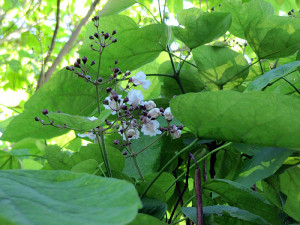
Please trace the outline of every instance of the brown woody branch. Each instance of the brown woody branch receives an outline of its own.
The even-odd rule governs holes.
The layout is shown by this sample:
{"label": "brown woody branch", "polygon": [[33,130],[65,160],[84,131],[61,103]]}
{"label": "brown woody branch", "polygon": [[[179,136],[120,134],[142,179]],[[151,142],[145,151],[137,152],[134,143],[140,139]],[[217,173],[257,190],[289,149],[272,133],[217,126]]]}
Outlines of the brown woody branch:
{"label": "brown woody branch", "polygon": [[45,72],[44,82],[41,81],[44,79],[39,79],[39,80],[37,88],[38,90],[43,84],[44,83],[48,81],[58,65],[59,65],[63,58],[71,49],[74,42],[77,38],[80,32],[82,27],[86,24],[90,16],[91,16],[95,9],[97,4],[101,1],[99,0],[95,0],[91,5],[91,6],[85,17],[83,18],[78,26],[73,33],[68,41],[61,50],[53,63],[46,73]]}

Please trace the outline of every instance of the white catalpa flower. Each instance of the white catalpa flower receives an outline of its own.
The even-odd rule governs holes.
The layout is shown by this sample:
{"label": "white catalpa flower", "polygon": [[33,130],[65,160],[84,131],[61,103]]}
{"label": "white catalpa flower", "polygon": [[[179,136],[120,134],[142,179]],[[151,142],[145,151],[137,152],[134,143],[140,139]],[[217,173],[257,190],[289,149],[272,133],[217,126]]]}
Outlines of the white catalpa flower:
{"label": "white catalpa flower", "polygon": [[151,84],[150,80],[146,80],[146,74],[144,72],[140,71],[135,75],[137,76],[133,76],[132,79],[133,84],[138,85],[142,85],[142,87],[146,90],[148,89]]}
{"label": "white catalpa flower", "polygon": [[160,108],[155,108],[151,109],[148,113],[148,115],[152,116],[150,117],[152,118],[156,118],[161,115],[161,113],[159,109]]}
{"label": "white catalpa flower", "polygon": [[129,101],[128,102],[128,103],[133,105],[135,107],[139,105],[143,105],[144,103],[142,102],[144,99],[142,92],[139,90],[131,90],[128,94]]}
{"label": "white catalpa flower", "polygon": [[96,141],[96,135],[92,132],[86,132],[82,134],[78,133],[77,136],[83,138],[87,137],[91,140]]}
{"label": "white catalpa flower", "polygon": [[160,125],[158,121],[157,120],[153,120],[146,118],[145,124],[143,124],[141,131],[145,134],[143,135],[155,136],[156,134],[160,134],[163,133],[159,130],[158,129]]}
{"label": "white catalpa flower", "polygon": [[172,132],[171,131],[171,135],[173,138],[174,139],[180,138],[181,134],[181,130],[177,129],[176,131]]}
{"label": "white catalpa flower", "polygon": [[156,103],[155,105],[154,101],[150,100],[151,101],[144,102],[144,106],[146,107],[146,110],[150,110],[156,107]]}
{"label": "white catalpa flower", "polygon": [[97,120],[99,118],[92,116],[94,117],[88,117],[88,120],[93,121]]}
{"label": "white catalpa flower", "polygon": [[108,102],[108,105],[104,105],[104,108],[107,109],[112,110],[111,114],[114,115],[116,114],[116,110],[118,110],[120,106],[121,104],[122,106],[123,100],[121,98],[122,96],[123,95],[119,95],[120,100],[121,100],[120,103],[119,103],[113,99],[113,95],[111,94],[110,96],[105,98],[105,100],[109,101]]}
{"label": "white catalpa flower", "polygon": [[171,112],[171,110],[169,106],[168,108],[166,108],[164,112],[164,116],[166,120],[170,121],[174,118]]}
{"label": "white catalpa flower", "polygon": [[127,130],[125,131],[128,138],[133,139],[138,139],[140,134],[140,133],[137,126],[136,127],[136,122],[134,121],[133,120],[129,126],[124,123],[123,122],[123,126],[120,126],[119,130],[119,134],[122,136],[123,140],[126,140],[125,132],[121,133],[121,129],[122,131],[124,126],[124,130],[125,129]]}

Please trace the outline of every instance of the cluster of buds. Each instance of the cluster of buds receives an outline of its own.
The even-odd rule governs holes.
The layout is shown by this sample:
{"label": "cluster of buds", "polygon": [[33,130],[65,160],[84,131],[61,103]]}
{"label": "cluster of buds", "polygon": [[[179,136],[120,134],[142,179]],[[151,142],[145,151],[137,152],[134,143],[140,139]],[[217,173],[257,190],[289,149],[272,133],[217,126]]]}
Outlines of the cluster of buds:
{"label": "cluster of buds", "polygon": [[93,44],[90,45],[90,46],[93,51],[97,51],[101,53],[102,53],[103,49],[110,45],[110,44],[115,43],[117,42],[117,38],[116,38],[113,36],[117,33],[116,30],[113,30],[111,34],[107,33],[103,31],[100,32],[99,29],[99,16],[95,16],[92,20],[94,23],[95,28],[96,26],[97,32],[92,35],[88,36],[91,41],[92,39],[95,44],[99,45],[99,49],[95,49]]}
{"label": "cluster of buds", "polygon": [[[61,124],[63,125],[58,124],[54,124],[54,123],[53,119],[52,122],[48,116],[47,116],[49,112],[47,109],[44,109],[42,112],[42,114],[46,116],[48,119],[48,123],[47,123],[42,119],[37,116],[34,117],[35,121],[39,122],[43,125],[48,125],[58,128],[63,128],[61,129],[68,128],[66,124]],[[61,111],[57,111],[57,113],[61,113]]]}

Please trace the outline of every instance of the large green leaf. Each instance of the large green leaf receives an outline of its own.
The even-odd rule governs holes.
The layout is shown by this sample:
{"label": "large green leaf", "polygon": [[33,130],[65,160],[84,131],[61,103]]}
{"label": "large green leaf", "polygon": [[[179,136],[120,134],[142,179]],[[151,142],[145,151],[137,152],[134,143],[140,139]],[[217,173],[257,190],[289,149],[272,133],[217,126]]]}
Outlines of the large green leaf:
{"label": "large green leaf", "polygon": [[[110,33],[114,30],[118,31],[115,36],[117,39],[117,43],[112,44],[104,50],[101,60],[101,72],[102,76],[111,72],[109,67],[114,65],[115,60],[119,60],[118,66],[122,71],[133,70],[138,68],[152,61],[159,56],[160,53],[165,50],[168,39],[169,31],[168,27],[166,25],[156,24],[149,25],[139,28],[135,22],[127,16],[116,15],[100,18],[99,23],[99,30]],[[90,44],[94,44],[95,49],[96,45],[93,41],[89,40],[89,36],[97,32],[96,27],[91,23],[87,25],[87,32],[81,49],[79,52],[81,56],[86,56],[92,60],[98,61],[99,57],[99,53],[91,50]],[[96,74],[97,66],[93,66],[91,75]]]}
{"label": "large green leaf", "polygon": [[58,124],[62,125],[65,124],[69,127],[73,129],[75,129],[83,131],[87,131],[98,126],[102,125],[105,121],[106,118],[111,114],[111,110],[103,110],[98,118],[84,117],[83,116],[71,115],[63,113],[56,113],[52,112],[48,114],[48,117],[52,120],[54,120],[54,124]]}
{"label": "large green leaf", "polygon": [[37,116],[44,120],[48,122],[47,118],[42,114],[42,110],[46,108],[47,109],[54,112],[59,110],[65,113],[76,115],[81,115],[90,116],[90,114],[96,107],[96,91],[90,84],[84,81],[65,69],[64,69],[57,73],[34,94],[26,103],[24,112],[13,119],[8,126],[2,136],[1,139],[6,141],[15,142],[27,137],[42,138],[50,138],[64,134],[70,130],[64,129],[60,129],[49,126],[44,126],[40,123],[35,121],[34,117]]}
{"label": "large green leaf", "polygon": [[[177,26],[172,27],[172,30],[176,38],[180,40],[185,44],[191,49],[196,47],[210,42],[224,34],[229,28],[231,24],[231,14],[226,12],[217,12],[209,13],[207,12],[203,13],[200,9],[198,12],[194,9],[186,9],[184,13],[181,13],[179,20],[181,24],[184,28]],[[192,14],[188,13],[193,10]]]}
{"label": "large green leaf", "polygon": [[133,185],[125,181],[100,177],[91,175],[76,173],[65,171],[0,171],[0,178],[1,185],[0,190],[0,216],[13,222],[24,225],[39,224],[51,225],[56,224],[67,225],[72,224],[76,225],[89,224],[105,224],[109,225],[126,224],[131,221],[136,217],[138,209],[141,207],[141,203]]}
{"label": "large green leaf", "polygon": [[[203,212],[205,220],[210,219],[211,219],[216,223],[220,225],[226,225],[230,224],[239,225],[266,225],[268,224],[264,219],[257,215],[253,214],[248,211],[244,210],[238,208],[225,205],[215,205],[213,206],[209,206],[203,207]],[[197,220],[196,209],[197,208],[193,207],[182,208],[182,212],[187,216],[194,222],[198,221]],[[214,218],[209,218],[212,217]]]}
{"label": "large green leaf", "polygon": [[251,47],[255,52],[259,58],[263,59],[272,58],[276,58],[285,57],[293,54],[300,49],[300,18],[278,16],[272,15],[262,15],[250,23],[245,32],[246,38]]}
{"label": "large green leaf", "polygon": [[0,170],[15,169],[21,169],[21,165],[18,159],[10,153],[2,150],[0,150]]}
{"label": "large green leaf", "polygon": [[171,101],[171,109],[174,116],[193,132],[197,136],[203,138],[252,144],[257,145],[270,146],[299,149],[300,145],[300,122],[298,118],[300,110],[300,99],[294,97],[278,95],[262,92],[253,92],[241,93],[227,90],[227,91],[208,92],[198,93],[189,93],[184,95],[178,96]]}
{"label": "large green leaf", "polygon": [[300,221],[300,213],[299,215],[300,209],[300,167],[298,166],[293,167],[293,168],[286,170],[283,174],[279,175],[280,187],[281,190],[287,197],[286,201],[284,205],[283,210],[289,215],[295,219],[295,220]]}
{"label": "large green leaf", "polygon": [[275,173],[282,165],[285,160],[292,154],[291,150],[279,148],[275,148],[269,147],[271,148],[266,148],[254,155],[251,159],[246,162],[240,170],[238,175],[235,177],[234,181],[245,185],[250,186],[254,184],[258,181],[268,177]]}
{"label": "large green leaf", "polygon": [[250,22],[254,19],[263,14],[274,14],[274,10],[273,6],[269,3],[262,0],[252,0],[248,1],[236,0],[224,0],[221,7],[221,11],[226,12],[230,12],[232,15],[232,23],[230,28],[229,31],[236,36],[241,38],[245,38],[244,32]]}
{"label": "large green leaf", "polygon": [[276,207],[272,205],[258,193],[240,184],[227,180],[216,179],[207,181],[204,185],[204,189],[207,189],[214,192],[218,194],[231,205],[239,208],[244,209],[252,213],[261,217],[267,221],[272,224],[277,225],[281,224],[277,211]]}
{"label": "large green leaf", "polygon": [[249,72],[248,66],[249,67],[248,63],[242,54],[240,54],[228,48],[224,47],[201,46],[193,50],[193,56],[199,71],[202,75],[202,79],[204,80],[206,84],[213,84],[221,88],[228,83],[231,89],[233,85],[235,86],[240,84],[247,76]]}
{"label": "large green leaf", "polygon": [[258,91],[265,87],[271,82],[276,79],[283,77],[297,70],[298,67],[300,67],[300,61],[296,61],[291,63],[283,65],[275,69],[271,70],[255,79],[252,83],[249,84],[245,90],[245,92],[250,91]]}
{"label": "large green leaf", "polygon": [[135,219],[131,222],[126,225],[162,225],[167,224],[163,222],[154,217],[150,216],[146,214],[139,213]]}
{"label": "large green leaf", "polygon": [[[136,158],[140,168],[144,176],[151,174],[155,172],[156,173],[160,166],[161,140],[158,140],[148,148],[137,156]],[[133,152],[137,152],[154,141],[157,137],[151,137],[142,135],[139,139],[135,139],[131,140],[131,143]],[[139,175],[135,166],[133,159],[130,157],[125,159],[125,167],[123,173],[131,177],[138,178],[139,178]]]}
{"label": "large green leaf", "polygon": [[136,0],[109,0],[98,14],[101,17],[113,14],[116,14],[124,10],[137,2]]}

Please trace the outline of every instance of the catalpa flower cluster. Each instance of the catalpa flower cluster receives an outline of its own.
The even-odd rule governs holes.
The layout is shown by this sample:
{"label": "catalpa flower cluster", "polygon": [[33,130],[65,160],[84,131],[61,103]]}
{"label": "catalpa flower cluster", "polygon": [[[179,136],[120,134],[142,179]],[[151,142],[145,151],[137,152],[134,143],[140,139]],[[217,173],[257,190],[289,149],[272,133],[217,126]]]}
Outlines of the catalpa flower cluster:
{"label": "catalpa flower cluster", "polygon": [[[145,135],[154,136],[167,132],[171,134],[173,138],[179,138],[181,134],[182,126],[169,125],[173,118],[170,107],[165,109],[156,107],[155,101],[145,101],[142,91],[129,88],[131,83],[133,88],[140,85],[147,90],[151,84],[150,80],[147,80],[144,72],[140,71],[134,76],[128,79],[127,89],[132,89],[126,92],[127,96],[123,98],[123,96],[117,94],[113,89],[105,89],[109,94],[103,102],[105,109],[111,110],[111,114],[117,116],[114,127],[121,136],[125,143],[130,143],[130,139],[139,139],[141,132]],[[168,121],[169,127],[161,127],[158,121],[158,117],[163,117]],[[119,141],[115,140],[115,144],[120,144]],[[107,125],[113,122],[107,121]]]}

